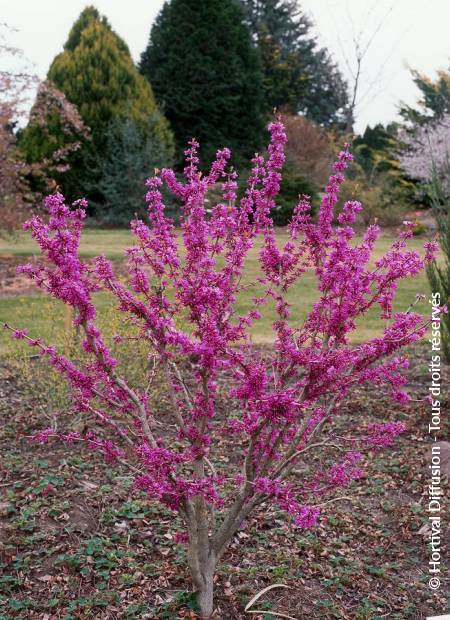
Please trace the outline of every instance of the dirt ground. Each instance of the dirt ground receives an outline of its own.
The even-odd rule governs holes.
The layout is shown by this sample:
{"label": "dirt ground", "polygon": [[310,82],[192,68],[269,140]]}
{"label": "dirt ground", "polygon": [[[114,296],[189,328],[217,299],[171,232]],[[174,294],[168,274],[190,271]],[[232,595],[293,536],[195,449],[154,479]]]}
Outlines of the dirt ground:
{"label": "dirt ground", "polygon": [[[0,620],[19,618],[30,620],[195,618],[195,606],[185,566],[185,546],[174,541],[183,526],[171,513],[132,491],[126,472],[111,467],[84,448],[53,444],[49,447],[30,443],[30,433],[49,424],[40,402],[22,391],[12,368],[4,364],[0,368]],[[428,615],[450,613],[449,564],[450,517],[448,501],[442,514],[442,549],[444,577],[440,589],[434,593],[429,589],[427,533],[422,526],[427,523],[428,449],[428,404],[413,402],[403,406],[392,404],[384,394],[361,388],[342,409],[337,419],[339,435],[370,421],[402,419],[408,427],[393,449],[367,456],[366,476],[342,492],[346,499],[325,505],[319,525],[308,532],[291,529],[289,521],[266,504],[246,522],[223,559],[216,583],[216,617],[224,620],[273,619],[277,613],[297,619],[423,620]],[[429,351],[425,342],[410,351],[409,390],[414,397],[423,397],[427,391]],[[272,589],[252,607],[263,612],[251,615],[243,610],[253,595],[273,583],[290,587]],[[444,368],[443,384],[448,386],[449,368]],[[441,436],[450,437],[448,420]],[[62,418],[59,425],[72,424],[73,420]],[[448,479],[442,484],[448,498]],[[448,411],[448,399],[441,410]]]}

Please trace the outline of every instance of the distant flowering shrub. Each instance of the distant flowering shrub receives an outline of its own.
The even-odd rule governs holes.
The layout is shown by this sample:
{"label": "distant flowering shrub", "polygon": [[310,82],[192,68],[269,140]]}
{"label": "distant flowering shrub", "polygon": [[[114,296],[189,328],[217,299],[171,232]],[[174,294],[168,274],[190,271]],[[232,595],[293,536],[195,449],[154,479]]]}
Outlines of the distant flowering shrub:
{"label": "distant flowering shrub", "polygon": [[413,131],[409,133],[404,131],[400,137],[403,144],[403,149],[399,156],[400,165],[409,177],[423,183],[431,183],[435,173],[440,179],[448,199],[450,192],[450,114],[444,114],[441,118],[419,126]]}
{"label": "distant flowering shrub", "polygon": [[[438,294],[442,304],[446,304],[450,298],[450,143],[450,113],[445,113],[440,117],[418,127],[415,132],[403,135],[402,138],[405,149],[400,156],[400,163],[407,175],[421,182],[425,189],[427,197],[437,224],[437,234],[442,252],[443,261],[432,261],[427,267],[427,274],[432,294]],[[446,311],[441,317],[442,350],[445,358],[450,362],[450,317],[446,307]]]}
{"label": "distant flowering shrub", "polygon": [[[425,335],[426,321],[410,310],[393,314],[392,306],[399,279],[417,274],[436,253],[436,243],[426,243],[424,257],[405,248],[412,233],[409,224],[385,256],[369,263],[380,230],[370,225],[360,243],[353,242],[355,220],[362,207],[356,200],[345,203],[334,227],[333,212],[351,155],[345,147],[334,166],[315,222],[311,219],[308,197],[301,196],[287,230],[288,240],[280,246],[270,217],[280,186],[286,136],[282,123],[269,124],[270,138],[267,160],[256,154],[244,197],[237,203],[237,173],[227,168],[230,150],[220,150],[207,175],[198,171],[198,145],[194,139],[187,150],[183,182],[179,181],[172,170],[164,169],[147,181],[148,222],[137,220],[130,223],[136,244],[127,250],[129,286],[115,276],[112,264],[100,255],[90,267],[78,255],[86,204],[83,199],[68,207],[59,193],[45,200],[50,216],[48,223],[36,216],[26,223],[46,259],[40,265],[26,265],[21,268],[41,289],[74,308],[75,323],[83,332],[84,363],[74,363],[50,345],[15,329],[14,337],[28,340],[72,386],[74,409],[97,421],[96,430],[83,434],[44,429],[34,437],[42,443],[54,438],[75,444],[81,441],[103,454],[107,461],[129,467],[136,487],[179,514],[186,524],[189,565],[203,617],[213,613],[213,578],[216,566],[241,523],[257,505],[268,501],[285,511],[299,528],[311,528],[320,516],[320,506],[328,495],[361,475],[362,450],[388,446],[405,427],[402,423],[376,424],[362,430],[355,424],[354,437],[318,438],[324,427],[332,428],[337,408],[356,386],[366,383],[387,389],[396,401],[407,401],[402,372],[408,361],[394,353]],[[118,363],[98,328],[93,292],[108,290],[117,301],[117,310],[134,326],[140,339],[148,344],[149,373],[146,385],[134,386],[118,369]],[[302,325],[292,324],[287,294],[307,269],[315,272],[319,297]],[[349,336],[356,328],[356,320],[374,306],[379,306],[381,318],[388,320],[383,335],[358,345],[349,344]],[[254,345],[249,334],[251,326],[260,319],[265,304],[275,304],[277,317],[273,324],[273,355]],[[238,312],[238,296],[247,287],[245,258],[258,241],[260,274],[255,282],[254,306],[245,314]],[[166,216],[161,190],[164,183],[182,204],[181,231]],[[165,382],[171,413],[151,403],[151,385],[156,373]],[[289,476],[311,450],[328,457],[302,475]],[[210,188],[220,182],[224,199],[207,211],[204,198]],[[229,387],[225,413],[218,384],[226,376]],[[224,467],[222,457],[227,450],[239,460]]]}

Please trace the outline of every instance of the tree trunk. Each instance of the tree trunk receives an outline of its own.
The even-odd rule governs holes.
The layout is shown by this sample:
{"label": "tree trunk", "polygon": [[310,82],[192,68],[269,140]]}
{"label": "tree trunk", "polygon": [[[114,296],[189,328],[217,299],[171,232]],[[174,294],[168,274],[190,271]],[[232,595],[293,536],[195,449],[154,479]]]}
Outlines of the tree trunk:
{"label": "tree trunk", "polygon": [[200,617],[205,620],[209,620],[212,616],[214,604],[213,597],[214,584],[213,583],[217,562],[214,554],[210,553],[202,562],[198,557],[194,562],[194,566],[190,563],[192,578],[197,591],[197,603],[200,609]]}
{"label": "tree trunk", "polygon": [[[198,495],[186,502],[186,511],[189,539],[188,558],[189,566],[197,594],[197,602],[200,609],[201,618],[205,620],[211,618],[213,611],[213,580],[218,559],[217,555],[211,545],[208,523],[208,509],[205,499],[202,495]],[[203,479],[205,475],[203,458],[194,462],[194,475],[197,480]]]}
{"label": "tree trunk", "polygon": [[214,562],[205,568],[203,575],[203,583],[197,593],[197,600],[200,610],[201,618],[208,619],[212,616],[214,606],[213,593],[214,586],[213,581],[216,563]]}

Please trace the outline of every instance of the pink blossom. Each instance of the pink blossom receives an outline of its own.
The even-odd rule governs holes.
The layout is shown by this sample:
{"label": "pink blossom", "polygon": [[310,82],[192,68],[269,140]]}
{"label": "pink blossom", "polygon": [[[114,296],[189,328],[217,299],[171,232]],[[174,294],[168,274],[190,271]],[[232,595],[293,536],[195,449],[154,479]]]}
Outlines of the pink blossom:
{"label": "pink blossom", "polygon": [[410,178],[427,183],[431,181],[435,172],[442,181],[447,194],[450,189],[449,167],[450,145],[450,114],[446,113],[437,121],[431,121],[423,125],[412,127],[407,131],[403,131],[399,136],[403,144],[403,148],[398,157],[401,167]]}
{"label": "pink blossom", "polygon": [[378,447],[383,447],[390,446],[398,435],[402,433],[406,430],[406,426],[401,422],[393,422],[389,423],[374,423],[369,425],[368,430],[368,441],[371,446]]}

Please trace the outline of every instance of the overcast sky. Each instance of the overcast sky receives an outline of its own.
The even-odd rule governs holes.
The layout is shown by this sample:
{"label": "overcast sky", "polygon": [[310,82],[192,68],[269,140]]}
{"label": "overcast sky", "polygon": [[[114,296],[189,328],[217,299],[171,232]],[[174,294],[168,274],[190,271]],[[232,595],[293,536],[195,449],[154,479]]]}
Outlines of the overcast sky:
{"label": "overcast sky", "polygon": [[[363,64],[361,95],[364,95],[358,108],[356,129],[360,131],[368,124],[395,120],[399,100],[414,104],[418,94],[412,82],[408,66],[434,77],[438,68],[448,68],[450,64],[450,0],[367,0],[301,0],[300,4],[312,19],[319,41],[329,48],[345,75],[350,80],[355,57],[353,39],[359,37],[363,46],[374,38]],[[151,24],[163,4],[163,0],[44,0],[0,0],[0,20],[17,29],[12,42],[22,49],[35,66],[36,73],[43,78],[54,56],[61,51],[72,23],[86,4],[93,4],[107,16],[114,29],[125,39],[136,61],[147,42]]]}

